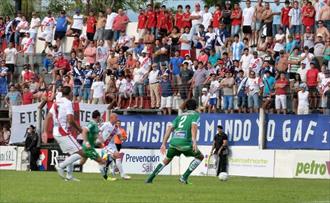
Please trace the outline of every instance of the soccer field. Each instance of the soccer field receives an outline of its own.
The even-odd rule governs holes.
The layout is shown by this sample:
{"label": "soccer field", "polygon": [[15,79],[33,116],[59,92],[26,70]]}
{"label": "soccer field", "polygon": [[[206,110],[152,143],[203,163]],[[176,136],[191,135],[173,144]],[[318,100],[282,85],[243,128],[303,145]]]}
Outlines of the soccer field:
{"label": "soccer field", "polygon": [[59,178],[56,172],[30,172],[0,171],[0,202],[11,202],[50,203],[61,202],[74,203],[97,202],[101,203],[114,202],[176,202],[180,203],[193,202],[219,202],[223,203],[227,202],[240,203],[260,202],[265,203],[285,203],[330,202],[330,180],[283,179],[252,178],[240,177],[230,177],[229,181],[223,182],[219,181],[217,177],[189,177],[193,185],[184,185],[179,183],[178,176],[158,176],[153,184],[144,184],[146,176],[138,175],[133,176],[130,181],[118,180],[114,182],[105,181],[97,174],[75,173],[76,177],[80,179],[80,182],[66,182]]}

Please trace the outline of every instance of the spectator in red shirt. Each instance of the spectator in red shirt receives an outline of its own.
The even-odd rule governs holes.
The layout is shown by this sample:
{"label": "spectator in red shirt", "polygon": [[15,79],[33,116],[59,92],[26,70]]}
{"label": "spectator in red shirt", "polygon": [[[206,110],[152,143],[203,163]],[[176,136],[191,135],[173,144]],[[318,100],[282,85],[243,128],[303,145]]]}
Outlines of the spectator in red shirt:
{"label": "spectator in red shirt", "polygon": [[[183,22],[183,29],[185,29],[187,27],[190,29],[192,26],[190,18],[191,13],[190,10],[191,9],[190,5],[186,5],[186,8],[185,6],[186,11],[183,15],[183,20],[182,18]],[[182,31],[181,29],[180,32]]]}
{"label": "spectator in red shirt", "polygon": [[239,34],[241,25],[242,23],[242,11],[238,3],[235,3],[234,6],[234,8],[231,15],[232,22],[231,23],[232,26],[231,31],[231,35],[233,36],[237,34]]}
{"label": "spectator in red shirt", "polygon": [[283,71],[280,75],[280,78],[276,81],[275,86],[275,107],[278,115],[279,114],[281,113],[281,109],[283,110],[283,114],[286,114],[287,110],[287,94],[286,89],[288,88],[289,84],[289,82],[284,72]]}
{"label": "spectator in red shirt", "polygon": [[119,9],[118,11],[118,15],[114,18],[113,27],[114,32],[115,30],[114,37],[115,41],[119,40],[120,32],[126,31],[126,28],[129,21],[129,19],[128,17],[123,10],[124,9]]}
{"label": "spectator in red shirt", "polygon": [[318,91],[317,87],[318,83],[318,75],[319,71],[316,67],[315,65],[315,61],[311,61],[310,64],[310,68],[306,73],[306,81],[308,88],[309,93],[309,97],[310,109],[312,110],[317,108],[318,100],[318,96],[317,98]]}
{"label": "spectator in red shirt", "polygon": [[168,10],[169,11],[165,12],[166,20],[167,18],[167,24],[166,22],[167,26],[167,33],[165,34],[169,34],[171,33],[174,26],[174,20],[172,11]]}
{"label": "spectator in red shirt", "polygon": [[286,33],[286,30],[289,29],[289,22],[290,20],[289,13],[291,9],[290,4],[289,0],[285,1],[285,7],[282,8],[281,17],[281,23],[284,33]]}
{"label": "spectator in red shirt", "polygon": [[147,8],[146,17],[147,18],[146,23],[146,27],[147,29],[151,29],[151,33],[155,34],[156,22],[156,13],[153,9],[151,5],[152,4],[148,4]]}
{"label": "spectator in red shirt", "polygon": [[309,1],[302,11],[302,14],[303,18],[302,18],[303,30],[304,34],[306,31],[306,27],[308,27],[308,26],[312,28],[312,34],[314,30],[315,18],[315,11],[314,7],[313,7],[311,2]]}
{"label": "spectator in red shirt", "polygon": [[24,69],[21,74],[22,80],[23,83],[28,82],[30,82],[34,76],[36,74],[31,70],[30,69],[30,65],[26,64],[24,65]]}
{"label": "spectator in red shirt", "polygon": [[59,74],[63,76],[64,75],[68,72],[70,71],[70,65],[68,60],[64,57],[62,52],[59,52],[58,54],[58,58],[55,60],[54,65],[53,75]]}
{"label": "spectator in red shirt", "polygon": [[216,9],[213,15],[212,25],[215,30],[216,33],[219,28],[220,21],[222,17],[221,7],[220,4],[217,4],[216,7]]}
{"label": "spectator in red shirt", "polygon": [[147,18],[145,13],[143,9],[140,9],[140,10],[138,18],[138,24],[137,29],[139,30],[137,30],[139,38],[139,39],[143,38],[143,37],[145,33],[146,28],[146,24]]}
{"label": "spectator in red shirt", "polygon": [[94,15],[94,13],[95,12],[91,11],[89,13],[89,17],[88,15],[86,23],[87,25],[86,32],[87,38],[89,41],[93,41],[94,40],[95,30],[96,32],[95,28],[97,21]]}
{"label": "spectator in red shirt", "polygon": [[184,15],[182,9],[183,11],[183,9],[182,5],[178,5],[177,10],[177,12],[175,16],[175,23],[174,23],[177,28],[178,26],[179,31],[180,30],[183,28],[184,24],[183,19]]}
{"label": "spectator in red shirt", "polygon": [[165,14],[166,10],[166,6],[164,5],[162,5],[159,12],[158,13],[156,19],[157,17],[156,34],[156,38],[163,36],[166,34],[168,29],[167,25],[166,21],[167,23],[167,16]]}
{"label": "spectator in red shirt", "polygon": [[29,86],[27,85],[25,85],[23,90],[22,99],[22,103],[23,105],[32,104],[33,102],[34,97],[33,93],[29,90]]}

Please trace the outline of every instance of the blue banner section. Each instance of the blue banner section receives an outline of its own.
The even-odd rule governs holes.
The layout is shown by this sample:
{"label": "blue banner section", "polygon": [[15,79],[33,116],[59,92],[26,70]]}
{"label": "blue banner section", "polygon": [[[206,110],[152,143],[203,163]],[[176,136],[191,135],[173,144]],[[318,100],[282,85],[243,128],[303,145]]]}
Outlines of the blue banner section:
{"label": "blue banner section", "polygon": [[271,149],[330,149],[330,116],[315,114],[309,115],[303,115],[299,116],[295,115],[268,115],[267,121],[268,121],[266,128],[266,148]]}
{"label": "blue banner section", "polygon": [[[211,145],[213,141],[213,138],[217,132],[217,126],[221,124],[228,136],[230,146],[258,146],[258,132],[259,134],[258,118],[258,114],[201,114],[198,136],[198,145]],[[125,147],[144,148],[155,149],[160,147],[166,130],[167,124],[175,119],[175,116],[155,115],[127,115],[119,117],[122,122],[122,125],[126,130],[128,137],[127,141],[124,144]]]}

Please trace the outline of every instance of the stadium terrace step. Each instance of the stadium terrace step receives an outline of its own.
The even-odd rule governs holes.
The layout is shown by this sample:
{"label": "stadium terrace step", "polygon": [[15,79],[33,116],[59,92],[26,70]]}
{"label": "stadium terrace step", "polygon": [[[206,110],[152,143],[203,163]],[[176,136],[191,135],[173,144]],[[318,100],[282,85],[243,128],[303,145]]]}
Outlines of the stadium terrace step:
{"label": "stadium terrace step", "polygon": [[9,110],[5,108],[0,108],[0,122],[5,122],[3,121],[8,122],[10,121],[9,116]]}
{"label": "stadium terrace step", "polygon": [[159,109],[137,109],[131,108],[133,109],[120,109],[112,110],[112,112],[125,115],[132,114],[140,114],[138,113],[145,114],[156,114],[161,115],[162,113],[163,112]]}

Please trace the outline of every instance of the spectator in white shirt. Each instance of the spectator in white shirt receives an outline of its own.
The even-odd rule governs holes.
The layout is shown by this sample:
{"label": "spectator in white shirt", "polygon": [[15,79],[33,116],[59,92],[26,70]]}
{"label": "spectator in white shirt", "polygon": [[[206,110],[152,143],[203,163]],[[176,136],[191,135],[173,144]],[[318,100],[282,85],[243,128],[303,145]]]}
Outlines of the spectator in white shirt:
{"label": "spectator in white shirt", "polygon": [[104,40],[108,43],[108,47],[110,48],[112,47],[112,43],[114,38],[114,32],[112,28],[113,27],[113,23],[115,18],[118,14],[112,11],[112,8],[107,8],[106,12],[107,16],[105,27],[103,38],[103,40]]}
{"label": "spectator in white shirt", "polygon": [[102,104],[104,103],[105,89],[105,85],[103,81],[100,81],[100,77],[99,75],[95,75],[95,79],[92,84],[91,89],[91,95],[92,101],[90,101],[94,104]]}
{"label": "spectator in white shirt", "polygon": [[195,5],[195,10],[191,13],[190,17],[192,25],[192,28],[190,30],[190,35],[192,36],[196,33],[197,29],[198,28],[201,23],[202,25],[203,19],[203,12],[200,7],[200,4],[197,2]]}
{"label": "spectator in white shirt", "polygon": [[300,34],[301,26],[301,19],[302,17],[301,12],[301,8],[300,10],[298,1],[294,1],[293,6],[293,7],[289,12],[289,14],[288,14],[290,18],[289,22],[290,34],[294,36],[298,34]]}
{"label": "spectator in white shirt", "polygon": [[147,71],[144,68],[140,67],[140,63],[138,61],[136,68],[134,68],[133,72],[134,90],[135,102],[135,106],[132,108],[143,108],[143,104],[144,88],[144,79],[145,79],[147,75]]}
{"label": "spectator in white shirt", "polygon": [[298,103],[297,114],[300,115],[304,115],[309,114],[309,92],[307,91],[307,87],[305,83],[303,83],[299,85],[300,90],[298,92]]}
{"label": "spectator in white shirt", "polygon": [[244,39],[246,36],[249,40],[250,41],[252,33],[252,25],[254,13],[255,12],[255,8],[253,7],[251,7],[251,2],[252,1],[248,0],[246,2],[246,8],[243,9],[242,17],[243,27]]}
{"label": "spectator in white shirt", "polygon": [[249,69],[252,58],[253,60],[253,55],[249,53],[249,48],[244,48],[244,51],[242,56],[240,60],[240,68],[244,71],[244,75],[247,76],[249,75]]}
{"label": "spectator in white shirt", "polygon": [[30,24],[30,28],[29,33],[30,31],[30,37],[34,39],[35,41],[37,38],[37,36],[38,30],[41,24],[41,21],[39,17],[38,18],[36,12],[32,12],[32,16]]}
{"label": "spectator in white shirt", "polygon": [[160,69],[159,71],[158,66],[155,62],[152,66],[152,70],[149,72],[148,77],[149,81],[149,85],[151,100],[151,108],[154,109],[154,108],[158,109],[160,106],[160,86],[159,82],[160,78]]}
{"label": "spectator in white shirt", "polygon": [[206,6],[204,6],[204,13],[202,15],[202,25],[204,26],[204,30],[207,31],[209,26],[211,25],[212,17],[213,19],[212,13],[209,12],[209,8],[206,4]]}
{"label": "spectator in white shirt", "polygon": [[53,38],[53,30],[56,24],[56,20],[55,19],[52,15],[52,12],[50,11],[48,11],[48,15],[45,17],[41,23],[41,32],[42,32],[38,40],[45,41],[45,43],[43,53],[45,53],[46,49],[51,42],[52,42]]}
{"label": "spectator in white shirt", "polygon": [[259,110],[260,106],[260,95],[262,95],[263,86],[262,80],[260,77],[256,77],[256,73],[254,71],[250,71],[250,75],[246,83],[246,90],[248,98],[248,106],[250,110],[250,113],[255,112],[256,114]]}
{"label": "spectator in white shirt", "polygon": [[75,15],[73,15],[72,25],[71,26],[70,30],[68,30],[67,35],[67,36],[71,36],[75,35],[79,37],[82,33],[82,32],[84,25],[84,16],[82,15],[81,14],[79,9],[77,9],[75,13]]}
{"label": "spectator in white shirt", "polygon": [[127,87],[127,82],[123,75],[123,74],[120,73],[118,76],[118,79],[116,81],[116,86],[118,90],[118,100],[116,109],[120,109],[121,107],[121,102],[123,98],[126,99],[128,98],[127,91],[126,93],[127,88],[126,85]]}

